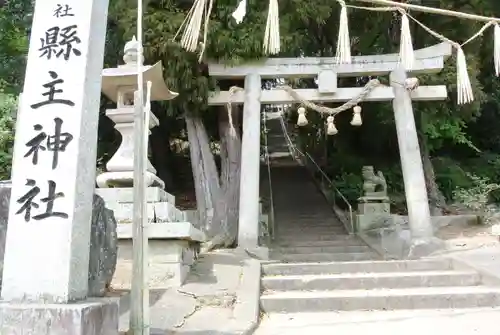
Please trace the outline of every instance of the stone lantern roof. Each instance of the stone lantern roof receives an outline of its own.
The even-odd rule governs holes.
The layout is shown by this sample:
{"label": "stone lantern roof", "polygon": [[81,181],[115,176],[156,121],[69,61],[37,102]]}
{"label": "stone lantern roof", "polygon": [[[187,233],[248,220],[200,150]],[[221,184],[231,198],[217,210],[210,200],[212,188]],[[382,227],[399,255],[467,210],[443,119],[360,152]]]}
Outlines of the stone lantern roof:
{"label": "stone lantern roof", "polygon": [[[112,102],[117,102],[119,87],[137,87],[137,59],[139,47],[138,42],[134,36],[131,41],[125,43],[123,60],[126,63],[115,68],[111,68],[103,69],[102,76],[102,91]],[[142,67],[143,73],[143,83],[152,82],[152,87],[150,100],[155,101],[170,100],[178,96],[178,93],[169,90],[165,83],[163,76],[163,67],[161,61],[153,65],[147,65]],[[142,64],[145,59],[140,59]]]}

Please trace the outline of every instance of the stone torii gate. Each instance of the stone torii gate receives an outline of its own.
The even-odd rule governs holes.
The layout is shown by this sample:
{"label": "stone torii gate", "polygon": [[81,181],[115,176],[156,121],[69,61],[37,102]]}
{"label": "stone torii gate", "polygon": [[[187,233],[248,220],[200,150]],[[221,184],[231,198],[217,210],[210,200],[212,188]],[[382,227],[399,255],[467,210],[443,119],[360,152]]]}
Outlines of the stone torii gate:
{"label": "stone torii gate", "polygon": [[209,105],[225,105],[230,101],[235,104],[243,104],[243,124],[239,222],[238,245],[243,248],[253,249],[258,246],[259,191],[261,104],[288,104],[298,102],[282,89],[262,90],[261,80],[292,77],[297,78],[318,77],[318,89],[295,89],[296,93],[306,100],[313,102],[346,102],[358,96],[363,88],[359,87],[337,88],[337,77],[352,77],[390,75],[391,86],[380,86],[373,89],[363,101],[392,101],[393,105],[408,211],[409,222],[413,247],[432,247],[434,240],[423,168],[411,100],[421,101],[444,100],[448,97],[445,85],[431,86],[422,86],[408,92],[403,85],[408,75],[415,76],[426,73],[438,73],[443,69],[445,59],[452,54],[451,46],[445,42],[433,46],[415,51],[415,60],[412,70],[407,72],[401,67],[398,54],[353,57],[351,64],[337,64],[334,57],[277,58],[233,67],[222,64],[209,64],[209,75],[218,79],[245,79],[244,90],[235,93],[227,91],[215,92],[209,98]]}

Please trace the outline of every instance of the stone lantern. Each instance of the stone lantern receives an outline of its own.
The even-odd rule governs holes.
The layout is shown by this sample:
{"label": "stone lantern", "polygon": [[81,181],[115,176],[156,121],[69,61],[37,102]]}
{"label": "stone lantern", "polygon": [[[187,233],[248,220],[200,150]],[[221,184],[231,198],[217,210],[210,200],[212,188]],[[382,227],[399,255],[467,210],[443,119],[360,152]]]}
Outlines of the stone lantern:
{"label": "stone lantern", "polygon": [[[124,65],[120,65],[116,68],[104,69],[102,75],[102,92],[110,99],[117,104],[116,109],[107,109],[106,114],[115,124],[115,128],[121,133],[122,141],[117,151],[106,165],[107,172],[100,174],[96,180],[99,188],[120,187],[133,187],[134,157],[134,93],[137,89],[137,60],[143,63],[144,59],[138,60],[138,51],[139,45],[134,36],[131,41],[127,42],[124,48]],[[171,100],[179,94],[169,90],[163,78],[163,68],[160,60],[155,65],[142,66],[144,86],[149,80],[152,84],[150,100],[155,101]],[[146,182],[147,187],[155,187],[164,188],[164,182],[156,176],[156,171],[148,159],[147,163]],[[158,119],[150,112],[149,130],[159,124]]]}

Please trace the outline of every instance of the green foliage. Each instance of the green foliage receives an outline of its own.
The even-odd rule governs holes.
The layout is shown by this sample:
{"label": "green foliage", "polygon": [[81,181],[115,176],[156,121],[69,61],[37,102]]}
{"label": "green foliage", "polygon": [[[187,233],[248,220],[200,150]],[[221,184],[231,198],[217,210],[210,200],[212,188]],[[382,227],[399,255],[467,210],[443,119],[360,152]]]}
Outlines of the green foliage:
{"label": "green foliage", "polygon": [[14,96],[0,93],[0,180],[10,179],[11,166],[14,140],[14,135],[15,117],[17,109],[17,101]]}
{"label": "green foliage", "polygon": [[32,0],[13,0],[8,2],[2,7],[0,7],[0,30],[1,34],[0,53],[0,92],[13,93],[18,93],[23,82],[25,65],[28,48],[28,32],[31,22]]}
{"label": "green foliage", "polygon": [[468,173],[467,175],[470,179],[472,186],[467,188],[457,188],[453,193],[453,197],[456,202],[464,206],[475,213],[478,213],[482,218],[482,222],[485,224],[493,223],[496,218],[497,211],[495,207],[489,206],[491,192],[500,189],[500,184],[490,182],[489,178],[481,177]]}

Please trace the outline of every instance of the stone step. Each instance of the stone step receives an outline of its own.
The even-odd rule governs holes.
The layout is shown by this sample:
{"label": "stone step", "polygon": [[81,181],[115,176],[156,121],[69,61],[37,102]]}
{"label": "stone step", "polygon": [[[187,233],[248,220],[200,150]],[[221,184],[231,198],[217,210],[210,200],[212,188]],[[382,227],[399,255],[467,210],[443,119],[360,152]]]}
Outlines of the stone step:
{"label": "stone step", "polygon": [[283,262],[344,262],[355,261],[374,260],[380,257],[373,252],[346,253],[320,253],[300,254],[292,253],[286,254],[273,252],[271,255],[271,259],[275,260],[279,260]]}
{"label": "stone step", "polygon": [[334,245],[322,246],[313,245],[309,246],[303,246],[285,247],[281,247],[273,249],[276,252],[284,254],[304,254],[327,253],[348,253],[352,252],[356,253],[363,252],[371,252],[372,250],[366,245]]}
{"label": "stone step", "polygon": [[305,239],[308,235],[312,240],[321,236],[328,236],[345,235],[346,233],[345,229],[340,229],[336,230],[330,229],[331,230],[316,231],[306,230],[300,231],[302,230],[289,230],[285,232],[280,230],[276,230],[276,236],[281,239],[293,240],[297,237],[300,237],[301,240]]}
{"label": "stone step", "polygon": [[[301,220],[316,220],[331,219],[335,219],[336,217],[334,213],[330,208],[326,208],[323,206],[316,206],[305,204],[293,204],[287,203],[282,205],[276,204],[276,201],[274,201],[273,205],[277,214],[281,219],[286,220],[294,221]],[[301,207],[307,208],[306,211],[301,212]]]}
{"label": "stone step", "polygon": [[331,235],[315,235],[303,234],[299,235],[299,234],[291,236],[284,236],[286,237],[278,236],[276,238],[276,242],[278,243],[290,241],[301,242],[325,241],[334,241],[343,240],[349,238],[350,236],[344,233],[345,234]]}
{"label": "stone step", "polygon": [[[273,183],[281,187],[276,190],[276,194],[281,195],[286,195],[286,191],[300,191],[305,189],[308,190],[314,190],[316,194],[311,194],[314,198],[318,198],[322,197],[321,193],[317,193],[318,187],[312,182],[308,182],[300,181],[305,179],[308,180],[311,178],[308,176],[299,176],[295,177],[298,181],[294,182],[287,178],[283,181],[279,181],[275,178],[271,179],[277,182]],[[308,197],[302,193],[297,193],[292,196],[288,195],[289,201],[298,203],[301,200],[307,201]]]}
{"label": "stone step", "polygon": [[276,230],[285,232],[289,230],[292,231],[316,231],[327,230],[332,229],[336,231],[340,229],[345,231],[343,226],[340,224],[331,222],[322,224],[319,223],[315,224],[300,224],[296,223],[289,225],[285,224],[281,222],[277,222],[275,226]]}
{"label": "stone step", "polygon": [[285,229],[287,228],[298,229],[315,228],[319,229],[324,228],[334,228],[343,227],[341,223],[336,220],[337,219],[332,218],[320,220],[314,219],[316,220],[282,220],[281,218],[275,217],[276,221],[276,227]]}
{"label": "stone step", "polygon": [[370,289],[382,289],[409,288],[413,287],[474,286],[479,285],[481,281],[479,274],[473,271],[449,271],[398,272],[378,273],[351,273],[324,275],[306,275],[284,276],[271,276],[263,278],[262,285],[264,289],[276,291],[297,290],[311,291],[320,290],[347,290]]}
{"label": "stone step", "polygon": [[360,290],[308,291],[270,292],[261,296],[261,306],[264,312],[277,312],[284,313],[307,312],[338,311],[373,310],[429,309],[465,308],[476,307],[491,307],[500,305],[500,288],[496,287],[476,286],[469,286],[465,287],[448,287],[397,289]]}
{"label": "stone step", "polygon": [[[340,231],[334,232],[336,231],[325,232],[321,234],[312,232],[304,231],[299,231],[293,232],[283,233],[278,230],[275,233],[276,240],[280,242],[285,241],[296,241],[300,242],[307,241],[315,241],[313,240],[322,241],[335,240],[334,237],[339,236],[345,236],[345,231]],[[330,239],[326,238],[328,237],[333,237]]]}
{"label": "stone step", "polygon": [[283,235],[296,234],[309,234],[313,235],[334,234],[345,234],[346,232],[345,228],[341,226],[333,226],[328,227],[303,226],[293,227],[288,227],[284,228],[282,227],[275,229],[278,233]]}
{"label": "stone step", "polygon": [[[336,217],[334,213],[330,208],[326,208],[321,206],[312,207],[312,205],[304,204],[285,204],[280,206],[274,201],[273,205],[275,209],[276,213],[281,219],[286,220],[294,221],[308,219],[306,220],[311,220],[335,219]],[[307,207],[307,210],[302,212],[300,211],[301,207]]]}
{"label": "stone step", "polygon": [[317,222],[318,224],[322,224],[335,222],[338,220],[333,211],[328,209],[326,212],[319,209],[314,214],[308,213],[303,214],[297,213],[288,213],[283,209],[280,210],[279,206],[273,206],[276,212],[276,218],[278,218],[283,222],[287,224],[297,224],[301,223],[305,221],[309,223]]}
{"label": "stone step", "polygon": [[356,311],[296,313],[276,313],[266,314],[254,335],[302,335],[306,333],[317,335],[358,335],[362,334],[371,335],[423,335],[440,335],[444,334],[463,335],[498,335],[498,321],[500,317],[500,308],[483,307],[485,308],[451,309],[442,309],[432,310],[428,309],[416,310],[362,311]]}
{"label": "stone step", "polygon": [[331,274],[354,273],[369,273],[392,272],[397,272],[428,271],[451,270],[451,261],[442,259],[434,260],[380,261],[344,262],[305,263],[289,263],[267,264],[262,266],[263,275],[284,275]]}
{"label": "stone step", "polygon": [[303,247],[318,247],[351,246],[367,246],[362,240],[354,237],[348,236],[345,238],[331,241],[325,240],[327,241],[317,241],[319,240],[311,241],[301,241],[285,240],[280,242],[274,241],[273,246],[277,248],[284,248],[288,247],[292,248]]}
{"label": "stone step", "polygon": [[270,152],[269,154],[269,158],[272,159],[289,158],[291,157],[291,155],[289,151],[287,151],[283,150],[285,151],[280,151]]}

